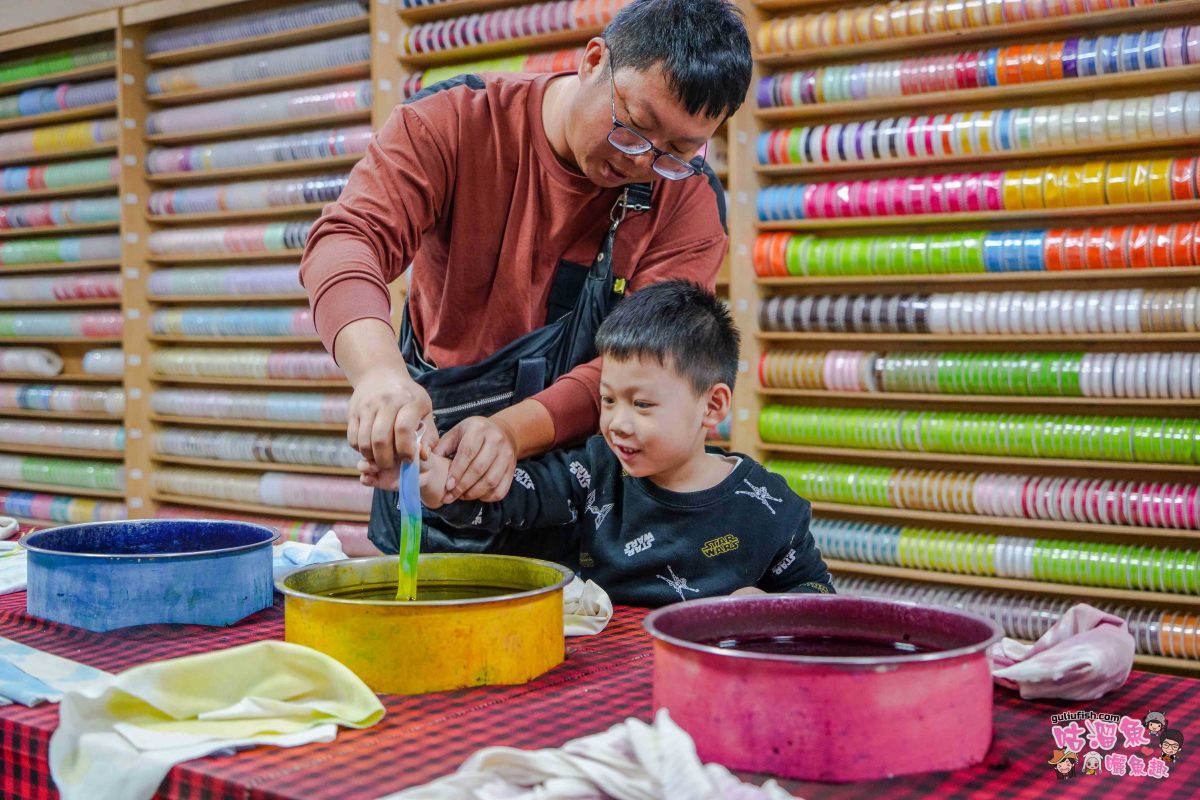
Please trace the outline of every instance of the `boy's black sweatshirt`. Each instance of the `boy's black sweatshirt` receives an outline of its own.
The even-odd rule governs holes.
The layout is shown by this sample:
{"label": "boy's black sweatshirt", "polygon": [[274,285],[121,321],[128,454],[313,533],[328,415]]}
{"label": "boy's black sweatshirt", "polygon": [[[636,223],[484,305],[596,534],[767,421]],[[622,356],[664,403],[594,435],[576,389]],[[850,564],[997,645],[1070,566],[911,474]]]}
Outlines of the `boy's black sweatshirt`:
{"label": "boy's black sweatshirt", "polygon": [[701,492],[681,493],[666,490],[647,480],[629,476],[601,436],[594,436],[579,449],[557,451],[519,465],[509,494],[500,502],[459,501],[434,512],[452,526],[488,530],[563,527],[564,535],[577,539],[582,577],[599,583],[617,604],[656,607],[683,600],[726,594],[751,585],[768,592],[833,592],[831,577],[809,531],[810,504],[790,490],[782,478],[746,456],[720,484]]}

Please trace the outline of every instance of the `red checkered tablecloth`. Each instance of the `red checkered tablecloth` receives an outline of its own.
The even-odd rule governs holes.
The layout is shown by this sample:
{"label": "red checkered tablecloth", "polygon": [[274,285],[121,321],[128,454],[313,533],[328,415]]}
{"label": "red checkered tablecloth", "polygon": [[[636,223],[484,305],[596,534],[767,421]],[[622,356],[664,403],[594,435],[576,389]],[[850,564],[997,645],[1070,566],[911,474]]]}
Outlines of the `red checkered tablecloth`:
{"label": "red checkered tablecloth", "polygon": [[[619,607],[611,624],[600,636],[569,640],[566,662],[530,684],[516,687],[489,687],[413,697],[381,696],[388,713],[379,725],[364,731],[341,730],[335,742],[290,749],[264,748],[188,762],[172,769],[158,796],[200,800],[231,797],[247,800],[354,800],[378,797],[452,772],[468,755],[485,746],[502,745],[531,749],[557,746],[572,738],[601,731],[628,717],[651,718],[651,644],[641,625],[643,610]],[[986,763],[972,769],[843,786],[787,782],[788,789],[810,800],[945,797],[1008,800],[1142,796],[1150,792],[1158,800],[1200,797],[1200,753],[1189,752],[1200,747],[1200,680],[1136,672],[1123,688],[1094,703],[1025,702],[1008,690],[996,691],[995,739]],[[144,663],[283,636],[281,603],[225,630],[192,626],[150,626],[98,634],[35,619],[24,614],[24,593],[0,597],[0,635],[113,673]],[[1141,717],[1151,710],[1162,711],[1186,739],[1182,756],[1165,779],[1102,776],[1059,781],[1046,763],[1053,747],[1050,716],[1074,709]],[[49,738],[57,723],[57,705],[0,707],[0,799],[40,800],[55,798],[46,758]],[[862,758],[870,758],[869,731],[846,731],[863,743]],[[946,747],[954,747],[955,731],[939,731]]]}

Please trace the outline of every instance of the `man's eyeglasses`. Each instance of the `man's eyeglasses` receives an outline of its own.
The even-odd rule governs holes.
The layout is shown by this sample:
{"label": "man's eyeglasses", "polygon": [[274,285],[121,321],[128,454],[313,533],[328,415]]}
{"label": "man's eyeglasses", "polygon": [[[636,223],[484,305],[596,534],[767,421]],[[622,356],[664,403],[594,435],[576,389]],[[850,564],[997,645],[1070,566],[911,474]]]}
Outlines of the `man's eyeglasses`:
{"label": "man's eyeglasses", "polygon": [[652,164],[653,171],[668,180],[679,180],[702,174],[701,170],[677,157],[656,147],[644,136],[617,119],[615,105],[615,83],[610,54],[608,65],[610,77],[610,94],[612,106],[612,128],[607,138],[609,143],[620,152],[630,155],[638,155],[653,151],[656,156]]}

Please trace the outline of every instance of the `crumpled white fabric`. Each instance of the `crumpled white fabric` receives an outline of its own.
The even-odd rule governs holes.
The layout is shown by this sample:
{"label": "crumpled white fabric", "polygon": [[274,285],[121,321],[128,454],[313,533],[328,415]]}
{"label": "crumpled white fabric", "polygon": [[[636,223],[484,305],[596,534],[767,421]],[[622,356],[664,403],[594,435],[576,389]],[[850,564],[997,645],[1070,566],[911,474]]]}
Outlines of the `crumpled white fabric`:
{"label": "crumpled white fabric", "polygon": [[27,585],[27,575],[28,571],[27,552],[14,540],[0,541],[0,596],[25,589]]}
{"label": "crumpled white fabric", "polygon": [[273,547],[273,575],[276,580],[303,566],[314,564],[346,559],[347,555],[343,551],[338,535],[333,531],[328,531],[314,544],[310,544],[293,541],[288,541]]}
{"label": "crumpled white fabric", "polygon": [[260,744],[287,747],[334,740],[338,725],[363,729],[376,723],[386,712],[375,694],[348,668],[326,655],[306,647],[277,641],[263,642],[142,665],[85,688],[64,692],[58,724],[49,744],[50,771],[63,800],[149,800],[174,764],[208,755]]}
{"label": "crumpled white fabric", "polygon": [[411,788],[379,800],[606,800],[795,800],[772,779],[761,787],[743,783],[721,765],[700,763],[692,739],[672,721],[665,709],[659,710],[652,726],[632,717],[602,733],[569,741],[562,748],[531,751],[502,747],[485,748],[470,756],[455,773],[423,786]]}
{"label": "crumpled white fabric", "polygon": [[583,581],[578,575],[564,589],[563,597],[564,613],[564,632],[566,636],[579,636],[596,634],[605,629],[613,614],[612,600],[601,587],[591,580]]}
{"label": "crumpled white fabric", "polygon": [[20,526],[16,519],[9,517],[0,516],[0,540],[7,540],[12,538],[18,531]]}
{"label": "crumpled white fabric", "polygon": [[1077,604],[1068,610],[1058,622],[1031,646],[1007,638],[994,645],[991,653],[994,681],[1008,688],[1017,688],[1024,699],[1051,698],[1074,700],[1093,700],[1124,684],[1133,666],[1135,643],[1123,619],[1086,604]]}

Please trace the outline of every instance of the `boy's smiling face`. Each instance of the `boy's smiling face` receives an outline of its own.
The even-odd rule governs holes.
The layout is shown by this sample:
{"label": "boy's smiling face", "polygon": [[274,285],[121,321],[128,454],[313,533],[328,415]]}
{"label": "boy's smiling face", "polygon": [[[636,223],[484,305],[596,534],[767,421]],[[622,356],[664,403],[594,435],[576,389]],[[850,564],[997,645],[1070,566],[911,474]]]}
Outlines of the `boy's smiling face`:
{"label": "boy's smiling face", "polygon": [[604,358],[602,367],[600,389],[600,430],[610,448],[617,456],[626,472],[635,477],[673,476],[686,468],[693,459],[702,456],[706,428],[714,426],[724,417],[729,405],[729,389],[722,383],[698,396],[690,382],[673,368],[638,358],[623,360]]}

